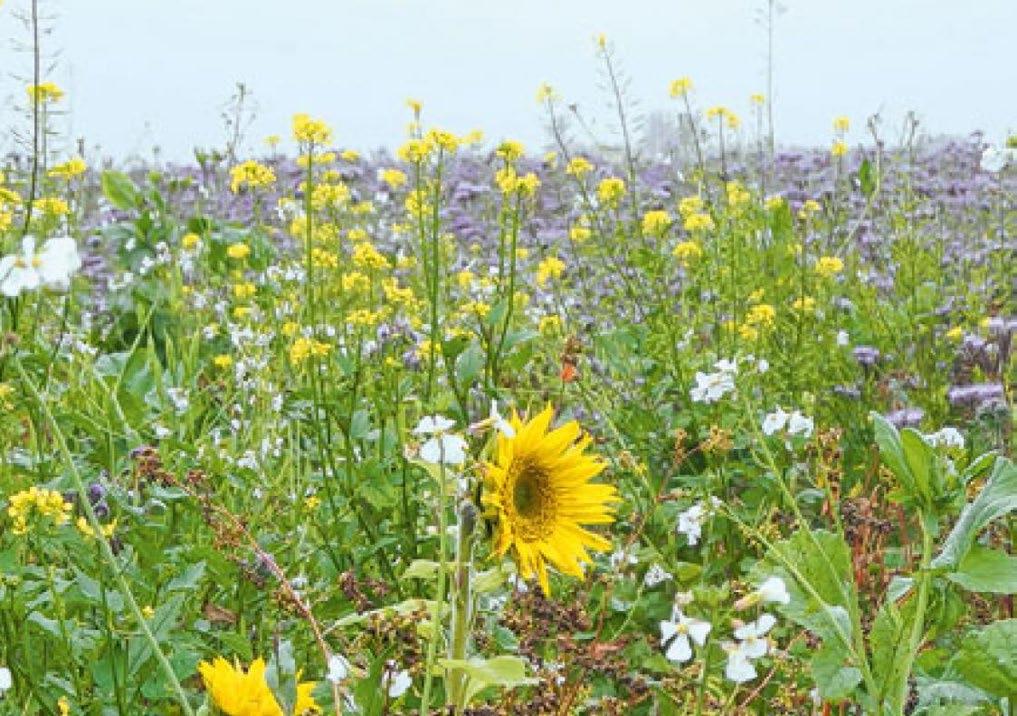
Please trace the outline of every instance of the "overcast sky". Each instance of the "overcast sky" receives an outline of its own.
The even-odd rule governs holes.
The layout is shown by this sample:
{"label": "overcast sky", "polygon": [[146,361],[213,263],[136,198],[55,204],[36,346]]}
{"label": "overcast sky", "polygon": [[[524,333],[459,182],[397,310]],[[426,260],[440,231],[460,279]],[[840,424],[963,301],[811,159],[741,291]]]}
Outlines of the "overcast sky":
{"label": "overcast sky", "polygon": [[[252,88],[259,113],[250,134],[254,147],[269,133],[288,135],[290,114],[302,110],[329,120],[341,145],[365,150],[400,143],[408,117],[406,97],[423,100],[426,120],[460,132],[480,127],[491,140],[514,136],[537,149],[545,141],[534,91],[545,80],[593,114],[603,111],[592,37],[606,32],[632,80],[632,91],[644,110],[668,108],[667,83],[676,76],[692,76],[699,105],[724,104],[747,114],[749,94],[765,89],[765,32],[755,19],[762,0],[289,0],[42,0],[56,22],[47,49],[61,51],[54,79],[68,90],[71,131],[115,156],[149,152],[156,143],[168,158],[188,157],[192,146],[222,143],[221,108],[238,80]],[[844,113],[854,120],[851,139],[861,140],[864,116],[880,109],[893,127],[907,109],[915,109],[931,133],[966,133],[979,127],[995,137],[1017,126],[1017,64],[1014,46],[1017,0],[783,0],[787,10],[777,19],[775,108],[778,142],[829,142],[831,118]],[[23,99],[23,90],[9,72],[28,72],[29,57],[13,52],[6,43],[0,51],[0,96]],[[25,37],[12,12],[27,0],[8,0],[0,10],[0,37]],[[4,106],[0,127],[15,121],[10,107]]]}

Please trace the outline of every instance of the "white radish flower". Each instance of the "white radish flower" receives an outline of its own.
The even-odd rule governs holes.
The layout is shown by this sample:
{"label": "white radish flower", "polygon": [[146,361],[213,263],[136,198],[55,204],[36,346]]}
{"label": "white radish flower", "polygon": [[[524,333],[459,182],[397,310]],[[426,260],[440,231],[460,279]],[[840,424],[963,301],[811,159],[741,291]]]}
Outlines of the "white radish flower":
{"label": "white radish flower", "polygon": [[338,684],[348,677],[350,670],[350,664],[346,658],[338,654],[334,654],[329,657],[328,664],[328,670],[326,678],[330,683]]}
{"label": "white radish flower", "polygon": [[0,294],[9,297],[16,297],[25,291],[35,290],[41,287],[65,292],[69,288],[71,277],[81,266],[81,262],[74,239],[69,237],[60,237],[49,239],[37,250],[35,237],[27,234],[22,240],[21,253],[6,256],[0,259]]}
{"label": "white radish flower", "polygon": [[787,424],[790,414],[778,406],[776,410],[766,415],[762,423],[762,430],[765,435],[769,436],[774,434],[783,430]]}
{"label": "white radish flower", "polygon": [[465,461],[467,444],[461,436],[447,433],[450,428],[454,427],[455,422],[441,415],[423,416],[412,432],[417,435],[428,435],[432,436],[420,447],[419,455],[422,460],[434,464],[460,465]]}
{"label": "white radish flower", "polygon": [[680,610],[676,610],[671,621],[660,621],[661,639],[661,646],[666,647],[665,657],[674,662],[683,663],[691,659],[693,655],[691,643],[695,642],[698,646],[703,646],[713,625],[706,621],[700,620],[686,616]]}

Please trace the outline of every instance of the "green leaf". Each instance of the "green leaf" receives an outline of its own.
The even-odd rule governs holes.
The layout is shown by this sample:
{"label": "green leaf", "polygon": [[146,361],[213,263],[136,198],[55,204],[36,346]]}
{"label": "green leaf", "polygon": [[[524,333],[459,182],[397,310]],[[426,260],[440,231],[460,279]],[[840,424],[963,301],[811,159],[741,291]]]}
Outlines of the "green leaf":
{"label": "green leaf", "polygon": [[1000,594],[1017,594],[1017,557],[975,544],[961,560],[956,571],[946,575],[948,579],[969,591],[978,592],[988,592]]}
{"label": "green leaf", "polygon": [[943,544],[941,552],[932,561],[932,568],[947,568],[956,567],[968,553],[978,533],[992,521],[1017,509],[1017,467],[1007,459],[997,458],[987,482],[973,501],[966,505],[954,527]]}
{"label": "green leaf", "polygon": [[525,663],[520,657],[505,655],[488,659],[474,658],[467,660],[443,659],[438,662],[448,671],[460,670],[466,673],[467,677],[465,703],[469,704],[478,693],[491,686],[498,686],[512,688],[522,685],[530,685],[538,683],[538,679],[528,678],[525,674]]}
{"label": "green leaf", "polygon": [[850,662],[847,651],[839,646],[835,641],[824,644],[815,654],[811,661],[811,669],[817,688],[819,697],[825,701],[836,703],[849,698],[855,688],[862,680],[862,675],[860,670]]}
{"label": "green leaf", "polygon": [[410,579],[418,579],[431,580],[437,577],[440,566],[437,561],[417,559],[412,562],[402,574],[401,579],[405,580]]}
{"label": "green leaf", "polygon": [[[791,598],[790,603],[780,608],[786,616],[823,639],[840,641],[842,637],[851,637],[851,610],[856,608],[851,570],[850,550],[841,535],[823,530],[812,531],[800,530],[787,539],[774,543],[764,559],[752,569],[754,580],[761,583],[767,576],[778,575],[784,579]],[[799,582],[799,576],[811,589]]]}
{"label": "green leaf", "polygon": [[103,193],[116,208],[125,211],[139,206],[141,201],[140,193],[131,179],[125,173],[108,170],[101,175],[101,186]]}
{"label": "green leaf", "polygon": [[480,372],[484,365],[485,358],[482,348],[476,343],[472,343],[456,358],[455,365],[455,373],[457,381],[464,389],[469,387]]}
{"label": "green leaf", "polygon": [[968,635],[963,641],[960,650],[950,664],[972,685],[995,695],[1011,698],[1017,697],[1017,618],[996,622]]}
{"label": "green leaf", "polygon": [[867,157],[862,162],[859,168],[858,175],[859,183],[861,192],[866,198],[871,197],[875,191],[876,185],[872,163]]}
{"label": "green leaf", "polygon": [[194,591],[204,575],[206,566],[204,560],[187,567],[184,572],[170,581],[166,588],[168,592],[179,591]]}

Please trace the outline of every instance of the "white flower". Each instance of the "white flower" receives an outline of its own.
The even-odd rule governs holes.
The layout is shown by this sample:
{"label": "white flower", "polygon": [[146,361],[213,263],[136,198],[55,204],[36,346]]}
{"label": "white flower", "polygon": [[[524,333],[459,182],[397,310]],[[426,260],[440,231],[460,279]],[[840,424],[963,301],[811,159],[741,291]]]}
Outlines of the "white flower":
{"label": "white flower", "polygon": [[953,427],[947,426],[934,433],[925,436],[928,441],[935,447],[942,446],[948,448],[963,449],[965,446],[965,440],[960,431]]}
{"label": "white flower", "polygon": [[737,373],[737,359],[722,359],[715,362],[714,367],[719,371],[724,373],[735,374]]}
{"label": "white flower", "polygon": [[690,390],[690,396],[693,402],[712,403],[717,401],[728,393],[734,391],[735,387],[733,373],[725,370],[721,370],[714,373],[707,374],[697,371],[695,377],[697,385]]}
{"label": "white flower", "polygon": [[797,410],[792,413],[788,419],[788,432],[792,435],[801,435],[806,438],[812,435],[814,428],[814,423],[813,419],[802,414],[800,411]]}
{"label": "white flower", "polygon": [[13,687],[12,673],[9,668],[5,667],[0,667],[0,697],[5,692]]}
{"label": "white flower", "polygon": [[631,554],[624,550],[618,549],[610,557],[609,561],[612,568],[616,569],[626,564],[633,565],[638,563],[638,558],[633,554]]}
{"label": "white flower", "polygon": [[[708,509],[704,502],[700,501],[678,515],[678,522],[677,531],[687,537],[689,546],[693,546],[697,545],[702,533],[702,524],[708,514]],[[721,502],[716,498],[711,498],[711,502],[714,507],[718,506]]]}
{"label": "white flower", "polygon": [[764,358],[760,358],[756,364],[757,371],[761,374],[766,373],[769,369],[769,362]]}
{"label": "white flower", "polygon": [[412,432],[417,435],[426,435],[443,433],[454,426],[456,422],[438,414],[431,416],[426,416],[422,417]]}
{"label": "white flower", "polygon": [[836,345],[843,347],[848,346],[850,342],[850,337],[847,331],[843,330],[839,330],[836,336]]}
{"label": "white flower", "polygon": [[1006,166],[1008,159],[1008,154],[1002,151],[998,148],[990,145],[983,151],[980,162],[980,165],[983,171],[995,173],[1000,171]]}
{"label": "white flower", "polygon": [[8,297],[17,297],[24,291],[31,291],[41,287],[64,291],[69,287],[71,277],[81,266],[81,262],[74,239],[67,237],[59,237],[50,239],[43,244],[40,250],[36,252],[36,238],[27,234],[22,241],[22,254],[5,256],[0,261],[0,293]]}
{"label": "white flower", "polygon": [[725,670],[726,677],[736,683],[743,683],[756,678],[757,673],[752,661],[766,655],[769,651],[769,644],[766,635],[775,624],[776,620],[771,614],[763,614],[756,621],[744,624],[734,630],[734,637],[739,640],[737,644],[730,642],[726,642],[722,645],[728,653],[728,660]]}
{"label": "white flower", "polygon": [[326,679],[333,684],[337,684],[346,679],[349,673],[350,665],[346,658],[337,654],[332,654],[328,661],[328,671]]}
{"label": "white flower", "polygon": [[790,601],[790,596],[783,578],[772,576],[766,579],[759,587],[756,592],[759,596],[760,600],[765,603],[773,603],[788,604]]}
{"label": "white flower", "polygon": [[673,579],[673,575],[668,572],[657,564],[653,564],[647,571],[644,577],[644,585],[650,588],[654,587],[667,580]]}
{"label": "white flower", "polygon": [[422,460],[434,464],[448,464],[455,465],[462,464],[466,458],[467,442],[460,436],[446,433],[447,430],[454,426],[456,422],[439,415],[423,416],[412,432],[418,435],[432,435],[420,448],[419,455]]}
{"label": "white flower", "polygon": [[507,438],[511,438],[515,436],[515,430],[512,426],[506,419],[502,417],[498,410],[497,401],[492,399],[489,417],[491,424]]}
{"label": "white flower", "polygon": [[690,660],[693,654],[690,639],[698,645],[703,646],[712,627],[711,623],[685,616],[681,611],[676,610],[672,621],[660,621],[661,639],[661,646],[666,647],[665,655],[669,660],[680,663]]}
{"label": "white flower", "polygon": [[747,657],[754,659],[767,655],[769,649],[769,643],[765,637],[776,623],[776,618],[770,614],[763,613],[757,620],[742,625],[734,630],[733,634],[740,642],[739,647]]}
{"label": "white flower", "polygon": [[725,669],[725,676],[730,680],[739,684],[754,680],[757,676],[757,672],[751,661],[742,651],[739,644],[728,641],[721,645],[728,654],[728,660]]}
{"label": "white flower", "polygon": [[790,415],[778,406],[775,411],[766,415],[762,424],[762,430],[765,435],[769,436],[784,429]]}
{"label": "white flower", "polygon": [[387,684],[387,691],[390,698],[398,698],[404,694],[412,684],[412,679],[407,670],[403,670],[396,673],[387,670],[383,679],[383,684]]}

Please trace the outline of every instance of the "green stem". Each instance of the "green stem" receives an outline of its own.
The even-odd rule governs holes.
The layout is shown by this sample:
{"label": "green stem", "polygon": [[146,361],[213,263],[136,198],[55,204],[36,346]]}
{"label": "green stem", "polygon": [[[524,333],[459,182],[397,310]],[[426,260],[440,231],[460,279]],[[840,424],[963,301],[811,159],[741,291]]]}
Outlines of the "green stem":
{"label": "green stem", "polygon": [[420,706],[419,716],[429,716],[429,709],[438,644],[442,636],[441,621],[446,599],[447,565],[446,554],[447,550],[446,479],[444,464],[444,451],[442,450],[439,466],[439,502],[438,506],[439,548],[437,594],[432,608],[431,621],[431,630],[425,668],[425,681]]}

